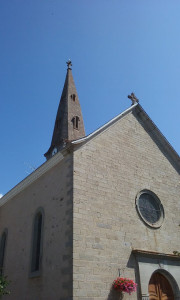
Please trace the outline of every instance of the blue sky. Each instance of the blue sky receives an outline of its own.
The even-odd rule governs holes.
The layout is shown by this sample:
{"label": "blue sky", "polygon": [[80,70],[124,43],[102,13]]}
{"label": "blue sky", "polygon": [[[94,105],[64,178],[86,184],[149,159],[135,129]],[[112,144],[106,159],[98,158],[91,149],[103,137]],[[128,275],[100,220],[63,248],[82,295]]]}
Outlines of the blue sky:
{"label": "blue sky", "polygon": [[43,155],[48,150],[51,140],[56,113],[64,82],[66,71],[66,60],[71,58],[73,65],[73,74],[81,104],[87,135],[130,106],[130,101],[126,96],[133,91],[139,99],[140,103],[177,152],[180,153],[180,138],[179,134],[180,122],[179,112],[180,108],[179,84],[180,80],[180,1],[158,0],[145,1],[141,0],[100,0],[96,1],[88,0],[0,0],[0,135],[1,139],[0,156],[0,194],[4,194],[46,160]]}

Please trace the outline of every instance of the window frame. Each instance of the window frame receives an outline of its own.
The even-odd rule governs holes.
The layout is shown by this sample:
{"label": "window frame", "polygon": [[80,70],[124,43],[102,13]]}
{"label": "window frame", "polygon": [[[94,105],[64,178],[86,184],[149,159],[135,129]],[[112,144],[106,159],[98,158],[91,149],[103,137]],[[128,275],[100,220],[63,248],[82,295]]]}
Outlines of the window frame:
{"label": "window frame", "polygon": [[[8,230],[9,229],[5,228],[2,233],[1,235],[0,246],[0,275],[3,275],[4,273],[4,265],[6,253],[7,243],[8,234]],[[3,246],[2,244],[4,236],[5,236],[5,238],[4,241],[5,239]],[[3,252],[2,249],[2,245],[3,247]]]}
{"label": "window frame", "polygon": [[[161,227],[163,223],[165,215],[163,206],[160,200],[157,195],[153,192],[147,189],[143,189],[145,190],[142,190],[137,194],[135,202],[136,208],[136,210],[140,218],[143,222],[143,223],[151,228],[157,229]],[[146,219],[141,212],[139,205],[139,201],[140,197],[143,194],[147,194],[151,195],[156,203],[157,204],[158,204],[160,212],[160,217],[158,221],[154,223],[152,223],[147,220]]]}
{"label": "window frame", "polygon": [[[41,207],[36,210],[36,211],[33,218],[32,230],[31,247],[30,266],[29,277],[32,278],[36,277],[40,277],[42,273],[42,265],[43,247],[43,241],[44,223],[44,209]],[[40,214],[42,218],[41,222],[40,237],[39,246],[37,245],[38,243],[38,231],[37,233],[38,227],[38,218]],[[34,269],[34,265],[36,264],[37,254],[38,256],[38,268],[36,269]],[[38,253],[37,252],[37,247],[39,248]],[[36,254],[35,252],[36,250]]]}

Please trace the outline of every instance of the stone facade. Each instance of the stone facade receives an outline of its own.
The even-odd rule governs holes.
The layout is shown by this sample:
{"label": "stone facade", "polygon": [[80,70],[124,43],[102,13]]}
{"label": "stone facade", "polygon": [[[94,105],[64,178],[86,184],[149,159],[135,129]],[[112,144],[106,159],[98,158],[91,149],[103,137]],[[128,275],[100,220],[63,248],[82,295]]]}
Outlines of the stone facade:
{"label": "stone facade", "polygon": [[[7,243],[5,251],[4,271],[11,283],[9,288],[12,293],[8,296],[2,297],[14,300],[29,300],[72,299],[72,205],[72,156],[71,154],[64,157],[62,161],[52,168],[33,183],[27,187],[11,199],[0,208],[0,225],[1,233],[6,227],[8,231]],[[40,277],[31,277],[30,270],[31,258],[33,222],[36,211],[41,207],[44,211],[44,216],[42,266],[42,271]],[[34,176],[32,173],[29,177]]]}
{"label": "stone facade", "polygon": [[[179,250],[180,198],[179,158],[175,152],[143,111],[138,104],[132,107],[90,136],[80,140],[69,143],[63,151],[57,153],[38,169],[0,200],[0,223],[1,235],[6,228],[8,232],[5,254],[4,270],[11,282],[9,300],[120,300],[120,294],[111,288],[113,280],[119,275],[133,279],[138,283],[137,293],[130,295],[126,294],[123,300],[148,300],[148,283],[153,272],[158,270],[168,277],[174,290],[175,300],[180,299],[180,260],[172,253]],[[164,220],[161,228],[153,228],[145,224],[137,213],[135,200],[138,193],[145,189],[155,192],[164,207]],[[30,273],[30,268],[32,245],[32,230],[35,213],[40,208],[44,210],[42,266],[40,276],[32,277]]]}
{"label": "stone facade", "polygon": [[[179,225],[180,205],[180,179],[179,175],[172,165],[134,115],[129,113],[104,131],[91,139],[74,153],[74,191],[73,250],[73,271],[74,275],[73,288],[73,299],[78,300],[90,299],[95,300],[113,299],[111,288],[112,282],[118,275],[118,268],[123,277],[129,277],[139,283],[138,294],[126,295],[124,299],[129,300],[142,299],[138,271],[138,267],[132,254],[132,249],[139,249],[157,252],[170,253],[179,248],[179,237],[180,229]],[[158,230],[147,227],[138,216],[135,206],[136,195],[144,188],[153,191],[160,199],[165,211],[165,216],[163,224]],[[143,299],[148,298],[144,294]]]}

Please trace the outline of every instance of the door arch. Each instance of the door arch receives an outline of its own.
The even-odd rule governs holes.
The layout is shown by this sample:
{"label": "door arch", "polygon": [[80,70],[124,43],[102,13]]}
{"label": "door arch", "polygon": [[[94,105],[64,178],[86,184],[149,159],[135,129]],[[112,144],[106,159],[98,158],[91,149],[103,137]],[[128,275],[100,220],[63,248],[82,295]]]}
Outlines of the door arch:
{"label": "door arch", "polygon": [[174,300],[174,294],[170,283],[166,277],[162,274],[158,272],[155,272],[151,277],[149,284],[148,291],[149,289],[149,300]]}

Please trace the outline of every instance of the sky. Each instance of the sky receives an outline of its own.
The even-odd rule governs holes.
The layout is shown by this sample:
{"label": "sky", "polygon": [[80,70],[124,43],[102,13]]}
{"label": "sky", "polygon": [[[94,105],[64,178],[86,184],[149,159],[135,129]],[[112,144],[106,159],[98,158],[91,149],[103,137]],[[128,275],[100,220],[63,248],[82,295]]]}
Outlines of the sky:
{"label": "sky", "polygon": [[141,105],[176,151],[180,155],[180,119],[179,115],[180,107],[179,85],[180,79],[180,0],[157,0],[66,0],[0,0],[0,147],[0,197],[6,193],[45,161],[44,154],[48,149],[50,145],[57,110],[66,74],[66,61],[71,58],[73,75],[81,105],[87,135],[132,105],[126,95],[134,92]]}

